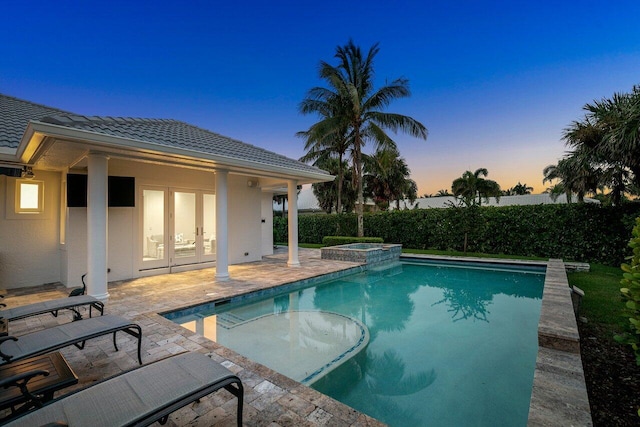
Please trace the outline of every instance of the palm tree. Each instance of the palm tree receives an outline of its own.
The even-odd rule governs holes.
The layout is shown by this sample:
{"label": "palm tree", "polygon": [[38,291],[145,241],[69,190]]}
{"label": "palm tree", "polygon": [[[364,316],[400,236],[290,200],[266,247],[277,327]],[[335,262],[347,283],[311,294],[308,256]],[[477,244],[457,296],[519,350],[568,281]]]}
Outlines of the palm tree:
{"label": "palm tree", "polygon": [[300,105],[300,111],[304,114],[314,112],[323,117],[321,121],[313,125],[306,131],[297,132],[296,136],[306,139],[305,146],[306,154],[299,160],[305,162],[312,161],[314,165],[319,167],[326,166],[333,159],[337,160],[337,169],[333,173],[337,173],[336,213],[343,213],[342,200],[344,176],[347,165],[344,158],[349,148],[348,133],[348,126],[340,111],[342,104],[340,99],[335,92],[322,88],[315,88],[310,91],[308,96]]}
{"label": "palm tree", "polygon": [[640,183],[640,138],[638,137],[640,121],[640,87],[634,87],[632,94],[614,94],[613,98],[596,101],[592,104],[587,104],[582,108],[587,112],[581,121],[574,121],[564,132],[563,138],[568,145],[575,148],[570,157],[575,157],[577,162],[599,172],[598,176],[601,181],[595,186],[611,189],[608,198],[614,205],[618,205],[621,201],[633,182]]}
{"label": "palm tree", "polygon": [[550,165],[544,168],[543,173],[544,176],[543,183],[550,182],[557,179],[562,185],[569,201],[572,193],[576,194],[579,202],[583,202],[584,198],[587,193],[596,193],[600,182],[601,170],[592,166],[590,162],[580,155],[570,155],[560,160],[557,165]]}
{"label": "palm tree", "polygon": [[452,194],[446,189],[440,189],[435,195],[434,197],[445,197],[452,196]]}
{"label": "palm tree", "polygon": [[[334,157],[323,158],[314,161],[314,165],[332,174],[339,174],[339,170],[343,171],[341,179],[338,177],[333,181],[312,184],[312,190],[318,201],[320,207],[327,213],[337,212],[341,213],[342,211],[351,212],[355,205],[355,192],[351,187],[351,172],[346,161],[342,161],[341,166],[338,159]],[[341,180],[348,185],[341,188],[339,184]]]}
{"label": "palm tree", "polygon": [[[569,145],[576,147],[584,146],[591,149],[600,157],[610,163],[619,164],[630,169],[633,174],[633,181],[636,185],[640,185],[640,86],[634,86],[631,93],[615,93],[611,99],[603,99],[586,105],[582,108],[587,112],[582,122],[575,122],[565,133],[565,139]],[[588,135],[589,130],[594,135]]]}
{"label": "palm tree", "polygon": [[511,194],[509,195],[525,195],[529,194],[533,191],[533,187],[528,186],[525,184],[521,184],[519,181],[515,186],[508,190]]}
{"label": "palm tree", "polygon": [[559,182],[545,189],[544,193],[546,193],[550,195],[551,200],[555,201],[554,202],[558,199],[560,195],[565,194],[567,195],[567,203],[571,203],[572,199],[571,194],[570,192],[567,193],[564,186],[561,182]]}
{"label": "palm tree", "polygon": [[324,140],[334,135],[345,135],[355,172],[353,177],[358,196],[356,207],[358,222],[358,236],[364,236],[363,217],[363,148],[367,142],[373,142],[377,148],[396,148],[396,143],[387,134],[385,130],[402,131],[419,138],[427,139],[427,128],[413,118],[399,114],[387,113],[383,111],[393,100],[410,96],[410,92],[407,79],[402,78],[394,80],[389,84],[374,91],[373,80],[374,75],[373,61],[379,50],[377,42],[370,48],[366,56],[362,54],[361,49],[350,40],[346,45],[337,47],[335,56],[339,62],[336,67],[321,60],[320,67],[320,77],[328,82],[329,88],[316,87],[311,89],[300,106],[302,114],[319,113],[323,118],[315,132],[317,140]]}
{"label": "palm tree", "polygon": [[499,184],[492,180],[482,178],[488,176],[488,172],[486,168],[478,168],[475,172],[467,171],[459,178],[455,179],[452,184],[452,191],[453,195],[460,198],[466,206],[476,205],[481,206],[481,202],[483,198],[488,202],[490,197],[495,197],[498,202],[502,193]]}
{"label": "palm tree", "polygon": [[394,149],[385,149],[376,151],[372,156],[364,156],[364,180],[367,196],[372,198],[376,204],[384,209],[386,209],[394,199],[396,202],[396,209],[400,209],[400,200],[409,199],[411,203],[414,203],[417,197],[417,186],[415,182],[409,178],[410,171],[404,159],[400,157],[398,151]]}

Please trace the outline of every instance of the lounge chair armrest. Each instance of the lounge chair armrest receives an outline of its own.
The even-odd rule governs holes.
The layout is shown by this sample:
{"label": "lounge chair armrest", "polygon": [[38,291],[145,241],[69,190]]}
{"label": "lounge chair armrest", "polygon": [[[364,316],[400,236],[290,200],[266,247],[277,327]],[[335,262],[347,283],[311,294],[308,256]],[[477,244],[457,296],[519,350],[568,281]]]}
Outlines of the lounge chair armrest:
{"label": "lounge chair armrest", "polygon": [[0,386],[6,389],[10,387],[18,387],[26,400],[32,405],[38,408],[42,407],[43,401],[41,395],[34,394],[30,392],[27,386],[28,382],[33,378],[39,376],[48,376],[50,371],[44,370],[33,370],[9,377],[0,380]]}
{"label": "lounge chair armrest", "polygon": [[[0,347],[4,342],[9,341],[17,341],[18,339],[17,337],[11,336],[2,336],[4,337],[0,337]],[[0,357],[6,362],[10,361],[13,356],[5,354],[0,349]]]}
{"label": "lounge chair armrest", "polygon": [[34,370],[11,376],[6,378],[0,379],[0,387],[7,388],[14,386],[21,387],[20,381],[23,381],[25,387],[29,380],[35,377],[40,375],[45,376],[49,376],[49,371],[45,370]]}

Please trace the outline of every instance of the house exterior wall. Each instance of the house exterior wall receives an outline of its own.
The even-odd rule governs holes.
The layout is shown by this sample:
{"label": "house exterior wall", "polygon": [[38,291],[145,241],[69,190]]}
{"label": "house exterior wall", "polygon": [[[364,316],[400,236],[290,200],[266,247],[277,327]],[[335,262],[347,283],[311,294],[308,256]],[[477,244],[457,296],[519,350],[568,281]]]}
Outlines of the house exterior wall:
{"label": "house exterior wall", "polygon": [[16,288],[33,286],[60,281],[61,274],[59,225],[60,217],[60,187],[61,177],[60,173],[35,170],[36,176],[35,180],[44,182],[44,214],[15,214],[14,190],[16,178],[0,175],[0,288]]}
{"label": "house exterior wall", "polygon": [[[45,215],[37,219],[25,216],[13,219],[7,217],[6,211],[13,208],[13,201],[8,202],[7,185],[15,185],[15,178],[0,175],[0,288],[14,288],[40,285],[46,283],[60,282],[69,287],[82,286],[81,277],[87,270],[87,209],[82,207],[66,208],[65,235],[60,239],[60,229],[63,177],[60,172],[47,172],[35,170],[37,180],[43,180],[45,192]],[[229,175],[228,203],[229,263],[234,264],[260,260],[263,252],[262,237],[262,193],[257,186],[248,187],[249,176]],[[141,207],[136,198],[136,207],[111,207],[108,211],[108,281],[123,280],[141,276]],[[141,186],[214,192],[215,186],[215,173],[211,172],[161,166],[115,159],[110,159],[108,166],[109,176],[132,176],[136,178],[136,194],[139,195]],[[272,220],[270,215],[265,218],[271,223],[264,226],[272,227]],[[167,273],[168,269],[158,269],[158,274]]]}
{"label": "house exterior wall", "polygon": [[273,192],[266,192],[262,194],[261,220],[262,242],[262,255],[273,255]]}
{"label": "house exterior wall", "polygon": [[229,264],[235,264],[260,260],[262,255],[261,233],[261,190],[255,185],[251,187],[247,186],[248,176],[229,175],[228,184],[228,236]]}

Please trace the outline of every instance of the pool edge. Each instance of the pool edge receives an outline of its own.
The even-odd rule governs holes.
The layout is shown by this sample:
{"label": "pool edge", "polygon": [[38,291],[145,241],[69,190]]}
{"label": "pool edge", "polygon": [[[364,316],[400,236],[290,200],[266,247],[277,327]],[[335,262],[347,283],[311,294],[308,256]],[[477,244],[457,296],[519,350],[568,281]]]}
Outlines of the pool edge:
{"label": "pool edge", "polygon": [[538,340],[539,344],[527,426],[572,425],[593,426],[580,351],[580,339],[567,276],[565,263],[558,259],[550,259],[547,264],[540,319],[538,329]]}

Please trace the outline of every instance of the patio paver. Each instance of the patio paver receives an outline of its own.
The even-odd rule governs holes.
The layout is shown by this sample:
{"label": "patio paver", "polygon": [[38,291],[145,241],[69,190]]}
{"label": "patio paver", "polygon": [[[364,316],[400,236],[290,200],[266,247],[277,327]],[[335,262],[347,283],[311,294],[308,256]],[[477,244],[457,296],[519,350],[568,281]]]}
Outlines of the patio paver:
{"label": "patio paver", "polygon": [[[282,249],[258,262],[229,266],[231,280],[224,282],[216,281],[214,268],[109,283],[109,300],[104,312],[124,316],[140,324],[143,331],[142,355],[144,364],[185,351],[195,351],[209,354],[239,376],[245,387],[244,424],[248,426],[380,426],[384,424],[324,395],[165,319],[159,313],[235,296],[356,267],[357,263],[320,260],[320,251],[300,249],[300,267],[286,267],[287,255]],[[77,386],[63,390],[57,396],[138,366],[136,341],[125,334],[118,334],[119,351],[115,353],[110,336],[88,342],[84,350],[68,347],[61,351],[80,379]],[[168,426],[235,426],[235,396],[222,390],[174,413],[169,419]],[[32,288],[8,290],[4,301],[9,307],[66,296],[70,290],[59,284],[52,284]],[[11,322],[10,332],[15,335],[68,322],[71,315],[63,312],[58,318],[47,315]]]}

